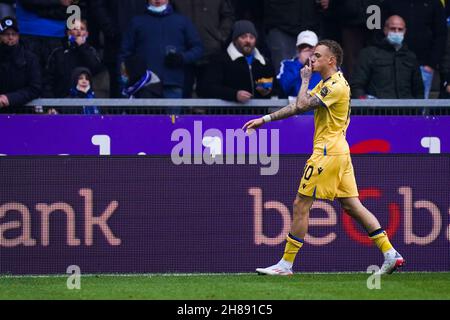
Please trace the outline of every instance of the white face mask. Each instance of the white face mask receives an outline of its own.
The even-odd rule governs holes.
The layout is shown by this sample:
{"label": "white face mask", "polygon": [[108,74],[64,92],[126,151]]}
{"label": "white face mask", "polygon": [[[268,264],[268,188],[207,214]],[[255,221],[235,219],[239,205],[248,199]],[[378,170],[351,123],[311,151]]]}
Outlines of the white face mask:
{"label": "white face mask", "polygon": [[158,6],[158,7],[151,5],[150,5],[146,8],[149,8],[147,9],[155,13],[161,13],[165,11],[167,9],[168,5],[166,4],[167,5]]}

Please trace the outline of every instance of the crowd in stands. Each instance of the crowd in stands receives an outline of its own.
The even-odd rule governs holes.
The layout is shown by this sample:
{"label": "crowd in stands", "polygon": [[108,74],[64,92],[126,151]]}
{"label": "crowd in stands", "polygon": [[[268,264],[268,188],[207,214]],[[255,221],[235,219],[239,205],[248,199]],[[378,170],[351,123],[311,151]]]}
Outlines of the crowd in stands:
{"label": "crowd in stands", "polygon": [[[341,69],[351,84],[353,99],[407,99],[450,98],[450,0],[0,0],[0,110],[10,107],[19,107],[36,98],[177,98],[214,98],[244,103],[252,99],[288,98],[297,96],[301,83],[300,72],[320,39],[332,39],[338,41],[344,49],[344,60]],[[366,10],[371,4],[381,7],[380,28],[370,29],[367,21],[373,13]],[[71,15],[67,9],[76,4],[81,10],[81,19],[68,24]],[[86,106],[83,113],[92,114],[100,113],[96,106]],[[319,74],[313,74],[310,90],[322,80]]]}

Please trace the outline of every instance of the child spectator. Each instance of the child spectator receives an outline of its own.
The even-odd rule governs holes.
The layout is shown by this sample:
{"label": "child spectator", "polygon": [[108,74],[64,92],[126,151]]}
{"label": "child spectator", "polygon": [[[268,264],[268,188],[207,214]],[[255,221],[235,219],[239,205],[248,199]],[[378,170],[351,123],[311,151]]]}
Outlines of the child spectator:
{"label": "child spectator", "polygon": [[[69,98],[76,99],[95,99],[95,94],[92,88],[93,84],[92,83],[92,75],[89,69],[80,67],[75,69],[72,75],[72,86],[70,90]],[[98,107],[94,106],[83,106],[83,114],[100,114]]]}

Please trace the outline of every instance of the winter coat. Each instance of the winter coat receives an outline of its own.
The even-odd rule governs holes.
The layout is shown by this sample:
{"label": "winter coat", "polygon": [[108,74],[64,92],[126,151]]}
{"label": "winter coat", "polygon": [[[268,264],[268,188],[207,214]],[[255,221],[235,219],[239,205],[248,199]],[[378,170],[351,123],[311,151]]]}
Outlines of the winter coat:
{"label": "winter coat", "polygon": [[384,40],[376,46],[372,46],[365,48],[361,51],[351,82],[352,94],[354,98],[360,98],[361,96],[370,95],[380,99],[420,99],[424,98],[424,87],[418,62],[415,54],[404,45],[398,52],[385,40]]}
{"label": "winter coat", "polygon": [[24,48],[22,44],[18,44],[12,51],[8,53],[4,51],[4,47],[0,44],[0,95],[7,95],[11,107],[19,107],[24,105],[40,96],[42,84],[40,66],[37,57],[32,53]]}
{"label": "winter coat", "polygon": [[239,52],[233,44],[230,44],[226,53],[219,55],[208,65],[205,77],[205,82],[201,86],[201,95],[207,98],[211,98],[222,99],[230,101],[237,101],[237,94],[239,90],[244,90],[253,94],[254,98],[270,98],[270,95],[264,97],[260,95],[256,89],[256,81],[263,79],[269,79],[275,77],[273,68],[270,62],[261,55],[259,51],[255,48],[255,57],[250,67],[246,58]]}
{"label": "winter coat", "polygon": [[67,96],[70,88],[71,88],[71,76],[76,67],[82,67],[88,68],[94,76],[103,70],[104,68],[95,49],[86,43],[80,46],[73,44],[66,44],[65,46],[55,49],[49,57],[44,76],[45,81],[44,88],[44,96],[50,98],[62,98]]}
{"label": "winter coat", "polygon": [[311,30],[317,33],[320,31],[319,6],[315,0],[264,0],[264,21],[267,31],[276,28],[296,38],[301,31],[307,30]]}
{"label": "winter coat", "polygon": [[231,32],[235,18],[233,9],[230,0],[172,0],[171,3],[177,12],[190,18],[196,27],[202,39],[205,51],[204,54],[205,57],[210,57],[222,51],[226,47],[226,43]]}
{"label": "winter coat", "polygon": [[126,58],[135,54],[145,58],[146,62],[148,68],[159,76],[164,86],[176,86],[182,88],[184,84],[184,67],[170,68],[165,65],[165,58],[169,51],[175,50],[177,54],[181,54],[183,65],[190,65],[201,59],[203,52],[203,46],[197,30],[189,19],[169,9],[163,14],[147,13],[133,18],[129,30],[124,36],[119,61],[123,62]]}
{"label": "winter coat", "polygon": [[436,69],[444,54],[447,34],[445,11],[440,0],[385,0],[383,4],[382,11],[384,19],[395,14],[405,18],[407,28],[405,40],[409,48],[417,55],[420,65],[427,65]]}

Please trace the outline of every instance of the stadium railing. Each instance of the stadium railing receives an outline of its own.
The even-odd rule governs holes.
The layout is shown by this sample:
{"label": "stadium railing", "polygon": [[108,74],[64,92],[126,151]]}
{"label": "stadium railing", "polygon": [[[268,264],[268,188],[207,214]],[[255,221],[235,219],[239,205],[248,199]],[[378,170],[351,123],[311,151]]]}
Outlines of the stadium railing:
{"label": "stadium railing", "polygon": [[[201,114],[214,115],[253,114],[258,115],[267,113],[283,107],[289,103],[287,99],[253,100],[245,104],[215,99],[94,99],[90,100],[82,99],[39,99],[31,102],[24,107],[11,109],[6,108],[0,109],[2,113],[15,114],[45,114],[50,109],[55,109],[60,114],[82,114],[83,106],[94,105],[99,107],[103,115],[126,114],[167,114],[168,108],[179,108],[181,114]],[[450,100],[431,99],[427,100],[376,100],[351,100],[352,115],[429,115],[433,116],[450,115]]]}

